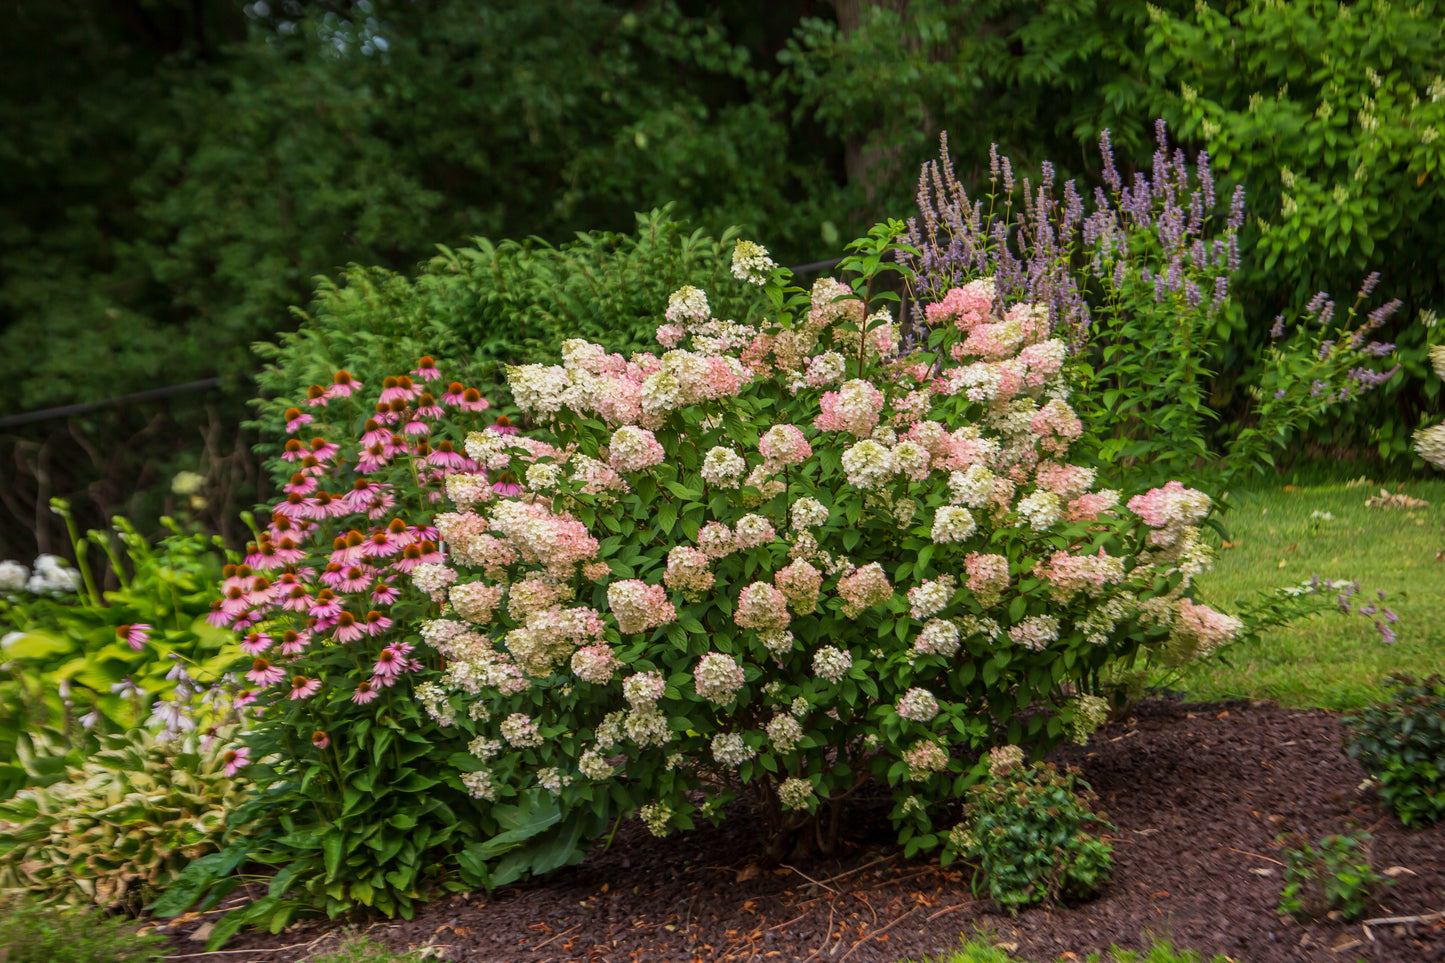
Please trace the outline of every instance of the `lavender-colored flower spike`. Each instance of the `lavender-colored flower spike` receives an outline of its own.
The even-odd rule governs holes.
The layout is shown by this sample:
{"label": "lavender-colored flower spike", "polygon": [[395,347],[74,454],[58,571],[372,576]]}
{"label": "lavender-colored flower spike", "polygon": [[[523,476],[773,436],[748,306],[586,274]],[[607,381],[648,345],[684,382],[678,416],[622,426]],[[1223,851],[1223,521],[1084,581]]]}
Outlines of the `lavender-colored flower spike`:
{"label": "lavender-colored flower spike", "polygon": [[1377,285],[1380,279],[1380,273],[1377,271],[1370,273],[1363,283],[1359,293],[1360,298],[1368,297],[1373,291]]}

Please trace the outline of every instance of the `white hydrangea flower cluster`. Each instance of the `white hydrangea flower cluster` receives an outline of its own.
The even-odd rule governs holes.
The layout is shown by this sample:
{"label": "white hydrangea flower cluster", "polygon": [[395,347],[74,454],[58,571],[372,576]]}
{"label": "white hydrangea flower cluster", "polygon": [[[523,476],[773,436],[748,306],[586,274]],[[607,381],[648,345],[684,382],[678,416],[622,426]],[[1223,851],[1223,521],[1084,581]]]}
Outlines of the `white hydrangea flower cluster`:
{"label": "white hydrangea flower cluster", "polygon": [[738,690],[742,688],[745,678],[743,670],[732,656],[723,653],[711,652],[703,656],[694,672],[694,683],[697,693],[703,698],[717,705],[727,705],[732,702]]}
{"label": "white hydrangea flower cluster", "polygon": [[686,325],[699,325],[709,320],[711,316],[711,311],[705,292],[692,285],[685,285],[674,292],[670,297],[665,313],[666,319],[670,322]]}
{"label": "white hydrangea flower cluster", "polygon": [[976,531],[977,524],[973,516],[965,507],[946,505],[937,509],[931,535],[933,541],[939,543],[951,543],[964,541]]}
{"label": "white hydrangea flower cluster", "polygon": [[525,714],[518,712],[510,714],[501,724],[500,728],[503,738],[514,747],[519,748],[533,747],[541,744],[542,740],[537,722]]}
{"label": "white hydrangea flower cluster", "polygon": [[914,687],[906,691],[896,704],[895,708],[900,717],[917,722],[929,722],[940,712],[938,701],[933,694],[927,690],[919,687]]}
{"label": "white hydrangea flower cluster", "polygon": [[733,449],[723,446],[716,446],[706,453],[701,469],[701,475],[708,484],[717,488],[734,489],[738,488],[742,477],[747,469],[746,460]]}
{"label": "white hydrangea flower cluster", "polygon": [[1030,650],[1040,651],[1059,638],[1060,623],[1056,617],[1044,615],[1027,617],[1009,629],[1007,634],[1014,643]]}
{"label": "white hydrangea flower cluster", "polygon": [[898,472],[898,465],[892,450],[871,439],[863,439],[842,454],[842,465],[850,484],[865,491],[879,488]]}
{"label": "white hydrangea flower cluster", "polygon": [[714,760],[727,767],[736,767],[756,756],[756,751],[746,743],[741,734],[729,732],[716,734],[711,742],[711,750]]}
{"label": "white hydrangea flower cluster", "polygon": [[769,739],[776,751],[783,753],[791,752],[796,747],[803,737],[804,733],[800,722],[790,714],[781,714],[774,717],[767,725],[765,729]]}
{"label": "white hydrangea flower cluster", "polygon": [[751,241],[740,239],[736,243],[731,262],[731,270],[734,277],[747,283],[762,285],[766,283],[772,270],[777,266],[765,248]]}
{"label": "white hydrangea flower cluster", "polygon": [[852,665],[852,658],[849,652],[830,645],[821,647],[815,652],[813,660],[813,671],[817,676],[835,684],[840,683]]}
{"label": "white hydrangea flower cluster", "polygon": [[474,798],[492,801],[496,800],[496,788],[493,782],[491,771],[480,770],[471,772],[465,772],[460,775],[460,780],[470,796]]}
{"label": "white hydrangea flower cluster", "polygon": [[639,817],[647,827],[650,833],[657,837],[666,837],[669,832],[669,824],[672,817],[672,810],[666,804],[659,802],[653,802],[639,808]]}
{"label": "white hydrangea flower cluster", "polygon": [[814,800],[814,790],[812,785],[808,780],[797,777],[789,777],[780,784],[777,791],[780,802],[784,810],[797,810],[810,809]]}
{"label": "white hydrangea flower cluster", "polygon": [[960,647],[961,637],[959,629],[953,622],[939,619],[931,619],[926,623],[913,645],[914,651],[921,654],[933,654],[945,656],[954,656]]}
{"label": "white hydrangea flower cluster", "polygon": [[950,602],[957,587],[956,581],[952,575],[945,574],[936,579],[925,581],[907,592],[912,617],[917,620],[924,620],[944,610]]}
{"label": "white hydrangea flower cluster", "polygon": [[794,527],[801,529],[819,527],[827,523],[829,516],[829,510],[818,501],[810,497],[803,497],[794,501],[790,509],[790,514]]}
{"label": "white hydrangea flower cluster", "polygon": [[1107,701],[1100,696],[1084,694],[1078,697],[1072,705],[1073,714],[1070,726],[1071,735],[1074,742],[1081,745],[1086,744],[1090,736],[1107,721],[1109,714],[1109,706]]}

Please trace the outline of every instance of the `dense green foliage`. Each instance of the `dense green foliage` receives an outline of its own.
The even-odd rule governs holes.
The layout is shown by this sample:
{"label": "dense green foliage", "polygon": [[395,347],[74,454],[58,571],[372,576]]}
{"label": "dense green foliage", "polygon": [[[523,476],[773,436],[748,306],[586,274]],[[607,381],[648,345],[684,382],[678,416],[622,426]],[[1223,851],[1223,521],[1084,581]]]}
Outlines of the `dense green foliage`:
{"label": "dense green foliage", "polygon": [[1401,676],[1392,680],[1390,698],[1343,720],[1348,732],[1345,752],[1359,762],[1377,783],[1379,794],[1405,826],[1425,825],[1445,818],[1445,682],[1438,675],[1422,681]]}
{"label": "dense green foliage", "polygon": [[[0,591],[0,627],[6,664],[0,667],[0,800],[22,787],[60,779],[64,764],[76,764],[100,734],[122,731],[145,720],[156,701],[175,697],[178,664],[185,667],[193,680],[213,683],[236,656],[231,635],[205,623],[226,556],[216,537],[176,529],[154,545],[138,534],[126,519],[116,518],[113,532],[92,531],[75,545],[83,568],[74,577],[74,591]],[[86,558],[87,550],[103,549],[122,584],[115,591],[100,592]],[[137,646],[127,642],[134,626],[136,632]]]}
{"label": "dense green foliage", "polygon": [[[608,340],[626,355],[650,345],[671,293],[685,283],[705,283],[714,292],[718,315],[747,323],[764,307],[756,291],[733,278],[728,270],[736,231],[728,230],[716,239],[686,226],[665,209],[637,215],[633,233],[587,232],[557,247],[535,238],[527,242],[474,240],[473,246],[444,250],[411,278],[379,268],[350,267],[338,282],[324,281],[301,329],[256,350],[269,362],[256,378],[266,399],[259,405],[260,425],[275,439],[286,407],[304,404],[310,384],[330,385],[336,371],[343,368],[365,384],[379,385],[384,376],[412,369],[420,355],[433,355],[452,377],[480,389],[483,397],[503,399],[504,365],[558,360],[558,345],[568,337]],[[291,470],[273,461],[279,479]],[[276,442],[263,449],[273,456]]]}
{"label": "dense green foliage", "polygon": [[1303,921],[1322,918],[1337,911],[1344,920],[1355,921],[1363,917],[1379,887],[1391,881],[1371,868],[1368,853],[1369,835],[1362,836],[1344,835],[1327,835],[1316,845],[1307,841],[1285,850],[1286,864],[1278,912]]}
{"label": "dense green foliage", "polygon": [[1071,772],[1060,772],[1051,764],[1022,766],[1021,754],[1009,757],[1006,750],[996,751],[987,778],[967,791],[962,822],[950,834],[946,859],[967,859],[975,868],[972,885],[975,895],[986,895],[1009,912],[1034,904],[1089,897],[1106,882],[1113,868],[1112,847],[1089,829],[1108,829],[1110,825],[1088,807],[1093,794]]}

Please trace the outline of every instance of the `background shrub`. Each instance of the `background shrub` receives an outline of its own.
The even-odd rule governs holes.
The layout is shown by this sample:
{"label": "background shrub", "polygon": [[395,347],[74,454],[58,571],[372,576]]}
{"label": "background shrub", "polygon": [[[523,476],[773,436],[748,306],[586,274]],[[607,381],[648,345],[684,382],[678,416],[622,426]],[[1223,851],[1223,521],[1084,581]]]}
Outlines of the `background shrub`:
{"label": "background shrub", "polygon": [[[434,355],[452,377],[479,388],[485,397],[504,398],[504,365],[557,360],[560,341],[572,337],[608,340],[626,354],[650,345],[671,293],[685,283],[710,283],[719,315],[745,323],[757,317],[763,306],[755,290],[732,278],[728,269],[737,230],[729,228],[718,239],[691,227],[666,208],[637,216],[634,233],[588,232],[556,247],[535,237],[524,242],[475,239],[473,248],[445,249],[411,278],[377,268],[350,267],[338,282],[324,281],[299,330],[256,350],[268,362],[257,378],[263,396],[258,424],[270,438],[279,438],[284,408],[302,403],[311,384],[329,385],[337,369],[347,370],[364,383],[379,385],[383,376],[409,370],[420,355]],[[272,462],[278,480],[291,472],[283,465]],[[276,442],[262,442],[262,450],[274,455]]]}
{"label": "background shrub", "polygon": [[1418,826],[1445,819],[1445,680],[1436,675],[1422,681],[1398,675],[1390,680],[1390,697],[1342,720],[1347,730],[1345,752],[1358,761],[1377,784],[1379,794],[1405,826]]}

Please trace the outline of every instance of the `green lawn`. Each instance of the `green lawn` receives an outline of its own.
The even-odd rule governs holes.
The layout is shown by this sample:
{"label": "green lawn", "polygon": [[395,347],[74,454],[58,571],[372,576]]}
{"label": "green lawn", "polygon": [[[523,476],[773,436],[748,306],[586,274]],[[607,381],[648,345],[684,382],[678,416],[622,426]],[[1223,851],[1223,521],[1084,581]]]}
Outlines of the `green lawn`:
{"label": "green lawn", "polygon": [[1256,592],[1296,584],[1311,578],[1358,580],[1362,590],[1357,599],[1372,598],[1378,588],[1388,593],[1387,606],[1399,614],[1396,643],[1386,645],[1369,620],[1359,615],[1324,615],[1269,633],[1262,642],[1238,646],[1226,653],[1227,665],[1215,661],[1192,668],[1181,684],[1191,699],[1210,700],[1238,697],[1273,699],[1289,705],[1341,709],[1357,707],[1382,695],[1381,681],[1393,672],[1427,675],[1445,670],[1445,620],[1438,608],[1445,591],[1445,562],[1437,562],[1437,553],[1445,549],[1445,480],[1406,482],[1403,493],[1431,503],[1422,509],[1366,508],[1365,499],[1380,492],[1381,485],[1262,486],[1236,492],[1223,519],[1231,540],[1224,546],[1214,537],[1218,552],[1215,568],[1198,581],[1203,599],[1223,609]]}

